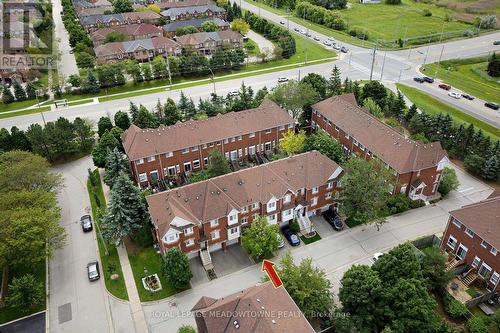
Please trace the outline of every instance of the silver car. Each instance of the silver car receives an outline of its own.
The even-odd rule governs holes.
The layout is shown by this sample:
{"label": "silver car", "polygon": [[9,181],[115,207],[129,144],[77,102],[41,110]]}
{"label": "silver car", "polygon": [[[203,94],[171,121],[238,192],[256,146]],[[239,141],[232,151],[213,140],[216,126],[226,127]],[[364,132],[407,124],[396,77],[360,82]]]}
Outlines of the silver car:
{"label": "silver car", "polygon": [[87,268],[87,272],[89,281],[95,281],[99,279],[100,277],[99,269],[99,265],[97,261],[93,261],[93,262],[88,263]]}

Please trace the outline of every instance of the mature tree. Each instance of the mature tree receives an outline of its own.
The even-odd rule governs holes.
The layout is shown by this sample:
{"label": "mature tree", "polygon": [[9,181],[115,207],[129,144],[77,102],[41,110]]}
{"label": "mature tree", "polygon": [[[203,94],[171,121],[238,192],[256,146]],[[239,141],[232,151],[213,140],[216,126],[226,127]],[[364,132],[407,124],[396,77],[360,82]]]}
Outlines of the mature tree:
{"label": "mature tree", "polygon": [[292,130],[288,130],[288,132],[284,133],[282,139],[279,144],[279,149],[285,153],[290,156],[303,152],[305,147],[306,136],[305,131],[302,130],[298,133],[296,133]]}
{"label": "mature tree", "polygon": [[9,104],[15,101],[15,99],[9,87],[3,86],[1,90],[2,90],[2,102],[5,104]]}
{"label": "mature tree", "polygon": [[105,35],[104,43],[119,42],[125,41],[127,38],[128,37],[124,34],[120,32],[116,31],[113,31]]}
{"label": "mature tree", "polygon": [[76,62],[79,68],[87,68],[89,69],[94,67],[95,63],[95,58],[90,54],[86,52],[76,52],[75,56],[76,60]]}
{"label": "mature tree", "polygon": [[174,248],[169,250],[165,253],[164,260],[164,272],[167,278],[174,288],[178,289],[178,290],[187,288],[192,277],[193,276],[189,266],[189,261],[185,253],[183,253],[179,248]]}
{"label": "mature tree", "polygon": [[252,222],[250,227],[245,230],[242,237],[242,245],[247,251],[252,258],[259,258],[271,255],[278,249],[278,224],[270,224],[265,217],[260,216]]}
{"label": "mature tree", "polygon": [[411,106],[404,116],[406,123],[409,123],[414,116],[418,113],[418,110],[415,104],[412,104]]}
{"label": "mature tree", "polygon": [[81,86],[82,81],[80,76],[77,74],[71,74],[68,78],[67,82],[70,84],[71,84],[71,86],[76,88]]}
{"label": "mature tree", "polygon": [[372,267],[373,270],[377,272],[379,276],[384,283],[393,283],[390,281],[396,281],[399,279],[409,279],[414,278],[422,280],[422,275],[420,263],[416,255],[416,251],[412,244],[408,242],[406,242],[394,248],[376,261]]}
{"label": "mature tree", "polygon": [[24,131],[20,130],[15,126],[14,125],[11,129],[10,138],[9,138],[11,146],[11,150],[19,150],[30,151],[31,149],[31,145]]}
{"label": "mature tree", "polygon": [[182,90],[180,96],[177,106],[181,114],[183,115],[184,119],[191,119],[195,117],[196,113],[196,108],[192,99],[186,97],[186,96]]}
{"label": "mature tree", "polygon": [[349,313],[353,316],[357,326],[365,328],[369,331],[378,331],[377,328],[382,326],[382,320],[385,308],[381,306],[383,293],[383,289],[382,282],[377,273],[368,266],[364,265],[353,265],[343,276],[341,282],[341,287],[339,293],[339,298],[343,307],[343,311]]}
{"label": "mature tree", "polygon": [[114,127],[110,118],[106,116],[103,117],[101,117],[98,122],[98,130],[97,132],[100,139],[104,134],[106,132],[112,129]]}
{"label": "mature tree", "polygon": [[293,118],[298,121],[302,114],[305,107],[307,107],[319,100],[319,96],[312,86],[308,84],[300,83],[294,80],[288,82],[280,85],[273,89],[269,96],[269,98],[288,111]]}
{"label": "mature tree", "polygon": [[344,166],[345,174],[342,178],[341,207],[342,212],[350,219],[356,223],[376,223],[377,227],[384,222],[380,217],[382,211],[386,205],[388,191],[392,189],[393,178],[389,171],[379,163],[358,158],[351,158]]}
{"label": "mature tree", "polygon": [[87,70],[87,79],[83,87],[83,92],[91,94],[95,94],[99,92],[100,91],[100,87],[94,74],[91,70]]}
{"label": "mature tree", "polygon": [[379,82],[374,80],[375,81],[370,81],[364,85],[362,89],[361,100],[363,101],[367,98],[371,98],[378,104],[381,109],[385,109],[387,95],[387,91],[384,85]]}
{"label": "mature tree", "polygon": [[318,316],[318,314],[328,314],[333,308],[333,296],[331,291],[332,287],[330,280],[326,277],[326,273],[321,269],[313,266],[312,259],[308,258],[301,261],[299,265],[296,265],[290,252],[286,252],[280,261],[280,266],[277,271],[286,289],[294,301],[307,318],[311,319]]}
{"label": "mature tree", "polygon": [[327,93],[327,89],[328,83],[326,79],[322,76],[318,74],[314,73],[308,73],[301,81],[301,83],[305,83],[311,85],[315,91],[316,91],[319,97],[319,99],[324,99]]}
{"label": "mature tree", "polygon": [[474,154],[470,154],[465,157],[464,162],[464,167],[470,172],[474,174],[480,175],[483,171],[484,166],[486,162],[484,158],[478,155]]}
{"label": "mature tree", "polygon": [[231,172],[230,166],[228,161],[224,156],[219,150],[213,149],[209,154],[209,164],[207,168],[207,172],[210,178],[226,174],[230,172]]}
{"label": "mature tree", "polygon": [[115,125],[120,128],[124,131],[130,127],[131,123],[130,119],[127,113],[122,111],[118,111],[115,115],[114,117]]}
{"label": "mature tree", "polygon": [[105,184],[112,188],[114,184],[121,174],[127,174],[129,170],[128,163],[122,152],[115,147],[113,151],[109,151],[107,158],[105,167],[104,180]]}
{"label": "mature tree", "polygon": [[26,93],[24,89],[21,85],[17,80],[14,80],[13,87],[14,91],[14,95],[17,101],[22,101],[27,99],[27,97]]}
{"label": "mature tree", "polygon": [[94,136],[94,132],[91,125],[88,120],[78,117],[74,119],[73,125],[74,129],[79,148],[80,151],[85,152],[89,151],[93,146],[95,142]]}
{"label": "mature tree", "polygon": [[177,333],[196,333],[196,329],[193,327],[189,325],[183,325],[178,329]]}
{"label": "mature tree", "polygon": [[36,99],[36,89],[32,83],[30,82],[28,82],[26,86],[26,90],[27,98],[30,99]]}
{"label": "mature tree", "polygon": [[147,4],[147,9],[148,9],[158,14],[161,12],[161,8],[156,4],[149,4],[148,6]]}
{"label": "mature tree", "polygon": [[452,273],[446,270],[446,259],[440,251],[438,247],[431,247],[423,251],[425,255],[422,260],[421,265],[423,278],[424,278],[426,282],[429,289],[442,293],[446,288],[446,287],[453,276]]}
{"label": "mature tree", "polygon": [[114,13],[118,13],[133,12],[134,10],[132,6],[132,3],[128,0],[114,0],[113,3],[113,9]]}
{"label": "mature tree", "polygon": [[208,32],[213,32],[218,31],[219,27],[218,24],[213,21],[206,21],[202,23],[201,27],[203,31]]}
{"label": "mature tree", "polygon": [[441,175],[441,179],[438,190],[444,198],[450,191],[457,189],[459,185],[459,182],[457,178],[455,170],[451,168],[447,167],[445,167]]}
{"label": "mature tree", "polygon": [[[342,86],[340,69],[335,65],[333,69],[332,70],[331,75],[328,82],[328,94],[331,95],[338,95],[342,94]],[[348,87],[347,83],[344,87]],[[343,91],[347,93],[351,91]]]}
{"label": "mature tree", "polygon": [[344,155],[342,151],[342,148],[339,142],[331,137],[327,132],[323,131],[318,131],[318,132],[307,137],[305,143],[305,151],[317,150],[318,151],[332,160],[340,164],[344,161]]}
{"label": "mature tree", "polygon": [[490,76],[495,77],[499,77],[500,75],[500,57],[497,56],[495,52],[494,52],[492,56],[490,58],[488,62],[487,72]]}
{"label": "mature tree", "polygon": [[380,107],[371,97],[364,99],[363,103],[363,107],[364,107],[374,116],[379,119],[381,119],[384,117],[384,113],[383,113],[381,108]]}
{"label": "mature tree", "polygon": [[127,175],[122,173],[114,180],[114,184],[110,193],[110,200],[104,216],[102,220],[103,228],[103,236],[107,239],[116,243],[120,243],[125,236],[129,236],[136,230],[140,229],[142,224],[145,219],[146,208],[142,200],[139,188],[135,186]]}
{"label": "mature tree", "polygon": [[44,287],[41,282],[36,280],[32,274],[26,274],[19,277],[14,277],[11,284],[9,284],[9,294],[7,298],[7,304],[11,307],[15,308],[23,313],[26,313],[30,311],[36,306],[42,303],[45,299]]}
{"label": "mature tree", "polygon": [[164,57],[160,55],[154,58],[151,64],[152,64],[152,70],[154,78],[157,79],[165,77],[168,75],[167,64]]}
{"label": "mature tree", "polygon": [[498,179],[500,172],[500,163],[498,158],[496,154],[490,157],[485,163],[482,174],[483,178],[489,180],[493,180],[493,181]]}
{"label": "mature tree", "polygon": [[153,76],[152,75],[152,71],[151,67],[149,63],[144,63],[146,64],[141,65],[141,67],[143,75],[145,81],[149,81],[152,80]]}
{"label": "mature tree", "polygon": [[23,190],[32,191],[39,190],[54,192],[61,186],[62,182],[61,175],[50,172],[49,164],[44,157],[27,152],[16,150],[0,154],[0,193]]}
{"label": "mature tree", "polygon": [[130,102],[129,111],[131,115],[132,121],[133,122],[137,117],[139,110],[139,109],[131,100]]}
{"label": "mature tree", "polygon": [[158,124],[156,117],[150,112],[148,110],[145,106],[141,105],[140,105],[138,114],[134,122],[135,125],[141,128],[155,128],[159,125]]}
{"label": "mature tree", "polygon": [[177,106],[174,101],[170,98],[169,97],[164,105],[164,116],[163,123],[168,126],[173,125],[182,119],[181,115]]}
{"label": "mature tree", "polygon": [[111,131],[107,131],[103,136],[99,141],[99,142],[94,148],[92,152],[92,156],[93,160],[95,166],[100,167],[100,168],[105,167],[108,151],[114,150],[115,147],[120,147],[121,145],[120,141],[116,139],[116,138]]}

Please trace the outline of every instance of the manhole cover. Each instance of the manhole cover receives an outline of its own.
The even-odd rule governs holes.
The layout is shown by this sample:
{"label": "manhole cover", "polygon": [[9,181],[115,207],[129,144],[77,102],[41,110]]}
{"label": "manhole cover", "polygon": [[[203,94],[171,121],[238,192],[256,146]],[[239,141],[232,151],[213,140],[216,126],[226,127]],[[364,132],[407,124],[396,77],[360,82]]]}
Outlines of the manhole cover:
{"label": "manhole cover", "polygon": [[72,316],[71,303],[67,303],[63,305],[58,307],[58,314],[59,324],[72,320]]}

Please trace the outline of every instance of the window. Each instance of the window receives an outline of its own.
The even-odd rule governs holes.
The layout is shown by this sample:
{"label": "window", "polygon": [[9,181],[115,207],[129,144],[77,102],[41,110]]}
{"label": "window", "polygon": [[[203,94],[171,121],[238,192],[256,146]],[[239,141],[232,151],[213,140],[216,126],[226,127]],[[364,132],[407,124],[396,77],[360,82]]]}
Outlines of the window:
{"label": "window", "polygon": [[477,268],[479,265],[481,261],[481,259],[480,258],[476,256],[473,261],[471,265],[473,266],[471,267]]}
{"label": "window", "polygon": [[335,130],[338,132],[339,131],[339,127],[337,126],[335,126]]}
{"label": "window", "polygon": [[207,144],[203,144],[202,147],[202,149],[206,149],[207,148]]}
{"label": "window", "polygon": [[251,138],[255,137],[255,133],[250,133],[249,136],[249,138]]}
{"label": "window", "polygon": [[225,139],[224,140],[224,144],[227,144],[229,142],[227,138]]}
{"label": "window", "polygon": [[258,213],[254,213],[252,216],[252,220],[254,220],[258,218],[259,216],[259,214]]}
{"label": "window", "polygon": [[293,128],[293,124],[289,124],[288,127],[288,129],[292,129]]}
{"label": "window", "polygon": [[145,182],[149,179],[147,179],[147,175],[146,173],[143,173],[139,174],[139,182]]}
{"label": "window", "polygon": [[231,142],[235,142],[236,140],[236,139],[234,136],[232,139],[231,137]]}
{"label": "window", "polygon": [[454,237],[450,235],[447,243],[448,246],[454,249],[456,247],[457,241],[455,237],[454,239]]}
{"label": "window", "polygon": [[200,167],[200,161],[198,160],[194,160],[193,163],[193,168],[195,168],[195,169]]}
{"label": "window", "polygon": [[496,272],[494,272],[491,277],[490,280],[491,283],[495,285],[498,283],[500,276],[500,274]]}
{"label": "window", "polygon": [[147,162],[151,162],[155,161],[155,156],[150,156],[147,158]]}
{"label": "window", "polygon": [[178,234],[172,234],[167,236],[166,241],[168,243],[172,243],[178,240]]}
{"label": "window", "polygon": [[272,130],[271,129],[267,129],[265,132],[265,134],[270,134]]}
{"label": "window", "polygon": [[173,156],[173,153],[171,152],[167,152],[166,154],[165,152],[165,157],[168,158]]}
{"label": "window", "polygon": [[285,129],[285,126],[283,125],[279,127],[280,132],[281,131]]}
{"label": "window", "polygon": [[237,223],[237,214],[232,214],[234,215],[229,215],[228,220],[229,220],[228,224],[232,224]]}
{"label": "window", "polygon": [[191,146],[191,151],[194,151],[192,152],[197,151],[198,151],[198,146],[193,146],[192,148]]}
{"label": "window", "polygon": [[191,170],[191,162],[185,162],[184,165],[184,171],[186,172],[190,172]]}
{"label": "window", "polygon": [[488,243],[484,240],[481,241],[481,245],[483,248],[487,248]]}
{"label": "window", "polygon": [[185,154],[189,152],[189,148],[186,148],[182,149],[182,154]]}
{"label": "window", "polygon": [[239,232],[239,228],[237,227],[233,228],[232,229],[231,227],[230,232],[231,235],[236,234]]}
{"label": "window", "polygon": [[267,211],[274,211],[276,208],[276,202],[274,201],[272,201],[268,203],[267,206]]}
{"label": "window", "polygon": [[460,221],[454,218],[453,217],[452,221],[455,226],[459,228],[461,228],[462,224]]}
{"label": "window", "polygon": [[407,185],[408,184],[403,184],[405,185],[402,185],[400,189],[400,193],[406,193]]}
{"label": "window", "polygon": [[136,160],[136,164],[139,165],[144,163],[144,161],[141,157],[141,159]]}
{"label": "window", "polygon": [[249,223],[248,222],[248,218],[246,217],[244,217],[240,219],[240,223],[243,224]]}
{"label": "window", "polygon": [[189,227],[183,230],[185,235],[189,235],[193,233],[194,230],[193,227]]}
{"label": "window", "polygon": [[210,221],[210,225],[212,228],[215,227],[219,226],[219,221],[218,219],[214,219]]}
{"label": "window", "polygon": [[312,198],[311,202],[311,206],[316,206],[317,204],[318,199],[319,198],[316,197]]}
{"label": "window", "polygon": [[242,140],[242,136],[241,135],[237,137],[237,140],[240,141]]}
{"label": "window", "polygon": [[312,192],[314,194],[318,193],[319,189],[318,187],[313,187]]}
{"label": "window", "polygon": [[284,205],[286,203],[289,203],[291,200],[291,196],[292,195],[288,194],[284,196],[283,201]]}
{"label": "window", "polygon": [[358,141],[354,139],[353,140],[353,144],[356,146],[358,146]]}
{"label": "window", "polygon": [[257,202],[253,203],[252,204],[251,209],[254,210],[259,209],[259,203]]}
{"label": "window", "polygon": [[186,247],[189,247],[194,245],[194,241],[193,239],[189,239],[186,241],[185,242]]}
{"label": "window", "polygon": [[153,181],[155,181],[159,179],[158,172],[159,171],[155,170],[150,172],[150,176]]}
{"label": "window", "polygon": [[495,247],[492,247],[490,251],[490,253],[494,255],[495,256],[496,256],[498,251],[497,250]]}
{"label": "window", "polygon": [[325,199],[328,200],[332,198],[332,193],[328,193],[325,195]]}
{"label": "window", "polygon": [[474,233],[472,229],[466,228],[465,232],[468,236],[472,238],[474,235]]}
{"label": "window", "polygon": [[175,166],[172,166],[168,167],[168,175],[171,176],[175,176],[176,172],[176,170]]}
{"label": "window", "polygon": [[213,231],[211,234],[211,239],[214,240],[219,239],[220,235],[219,231]]}
{"label": "window", "polygon": [[359,143],[359,146],[360,150],[364,151],[365,150],[365,146],[363,144]]}
{"label": "window", "polygon": [[273,215],[268,215],[267,218],[268,222],[271,223],[275,223],[276,221],[276,214],[271,214]]}
{"label": "window", "polygon": [[207,158],[206,156],[203,160],[204,166],[208,166],[209,162],[208,156]]}
{"label": "window", "polygon": [[348,133],[345,133],[345,138],[349,139],[350,137]]}
{"label": "window", "polygon": [[244,206],[243,208],[242,206],[241,212],[243,213],[247,213],[248,211],[248,206]]}
{"label": "window", "polygon": [[327,184],[327,189],[332,189],[333,187],[333,181],[329,181]]}

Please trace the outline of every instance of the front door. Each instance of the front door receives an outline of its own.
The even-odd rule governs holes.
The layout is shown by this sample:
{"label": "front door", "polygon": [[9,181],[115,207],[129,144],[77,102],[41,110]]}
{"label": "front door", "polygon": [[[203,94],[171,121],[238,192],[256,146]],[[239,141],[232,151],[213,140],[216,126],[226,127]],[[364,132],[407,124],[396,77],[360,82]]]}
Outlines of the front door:
{"label": "front door", "polygon": [[483,263],[480,268],[478,272],[478,273],[481,277],[486,278],[489,274],[491,271],[491,267],[490,267],[484,263]]}

